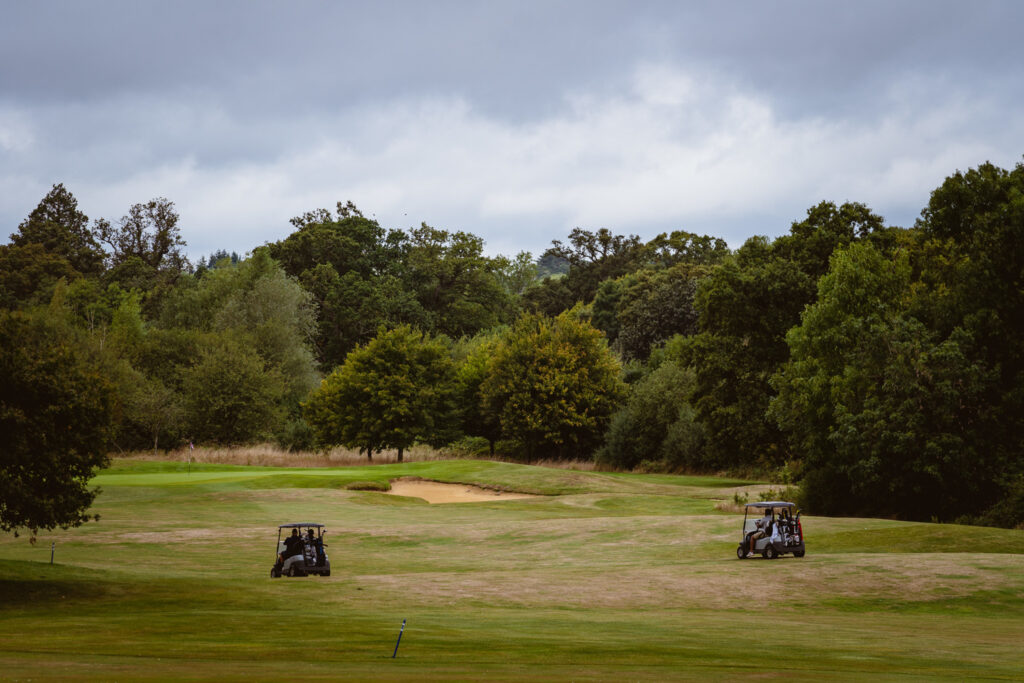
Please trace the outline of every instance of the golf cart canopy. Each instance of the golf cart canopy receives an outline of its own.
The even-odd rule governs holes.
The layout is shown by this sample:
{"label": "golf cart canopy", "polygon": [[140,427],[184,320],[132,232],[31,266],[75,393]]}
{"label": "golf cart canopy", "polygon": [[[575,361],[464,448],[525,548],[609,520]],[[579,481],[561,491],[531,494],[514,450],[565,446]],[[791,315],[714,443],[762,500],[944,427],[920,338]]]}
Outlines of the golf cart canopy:
{"label": "golf cart canopy", "polygon": [[310,527],[317,528],[322,528],[324,525],[316,523],[291,523],[287,524],[279,525],[279,529],[288,528],[306,528]]}
{"label": "golf cart canopy", "polygon": [[764,502],[747,503],[746,508],[771,508],[780,507],[795,508],[796,504],[791,502],[777,501],[768,501]]}

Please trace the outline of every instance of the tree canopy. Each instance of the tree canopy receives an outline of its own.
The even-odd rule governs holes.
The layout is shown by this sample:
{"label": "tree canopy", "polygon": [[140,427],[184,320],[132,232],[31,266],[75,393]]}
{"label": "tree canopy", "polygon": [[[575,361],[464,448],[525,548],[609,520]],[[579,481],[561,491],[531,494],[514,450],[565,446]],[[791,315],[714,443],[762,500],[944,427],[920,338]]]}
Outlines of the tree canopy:
{"label": "tree canopy", "polygon": [[13,246],[22,247],[32,244],[38,245],[51,255],[64,259],[77,273],[93,275],[102,271],[104,255],[93,232],[88,225],[88,217],[78,209],[77,199],[61,184],[56,184],[18,227],[18,231],[10,236]]}
{"label": "tree canopy", "polygon": [[[796,481],[809,511],[1020,525],[1024,513],[1024,165],[1008,170],[987,163],[949,176],[931,195],[914,227],[890,227],[864,203],[819,201],[777,238],[754,236],[733,252],[721,238],[674,229],[643,242],[639,235],[577,227],[540,255],[492,256],[473,232],[428,225],[388,229],[349,202],[297,215],[287,237],[242,255],[222,248],[190,265],[174,203],[164,197],[133,205],[118,221],[89,220],[68,188],[55,184],[0,248],[0,310],[7,328],[4,429],[20,440],[9,456],[27,497],[11,499],[8,528],[80,523],[91,494],[78,491],[47,501],[28,469],[47,479],[59,458],[78,458],[77,487],[106,444],[120,449],[171,448],[190,438],[218,444],[273,440],[292,449],[343,444],[371,453],[387,447],[403,453],[414,443],[444,445],[524,458],[596,458],[607,467],[731,472]],[[48,428],[43,419],[89,424],[82,449],[60,441],[39,461],[23,435]],[[38,417],[17,401],[49,406]],[[103,378],[87,391],[84,377]]]}
{"label": "tree canopy", "polygon": [[448,348],[442,339],[430,337],[407,326],[400,326],[391,330],[382,330],[370,342],[351,351],[341,365],[324,380],[305,405],[307,419],[316,431],[321,442],[330,445],[342,445],[365,450],[370,460],[374,451],[396,448],[400,462],[405,450],[418,441],[444,443],[451,439],[455,425],[455,370]]}
{"label": "tree canopy", "polygon": [[31,530],[76,527],[92,518],[86,512],[98,492],[86,486],[96,469],[105,466],[117,399],[101,365],[80,350],[80,340],[58,315],[0,311],[0,443],[0,529],[8,531],[26,528]]}
{"label": "tree canopy", "polygon": [[503,436],[515,442],[524,456],[529,458],[546,457],[565,459],[589,458],[600,442],[605,429],[625,390],[620,376],[620,365],[609,349],[603,335],[571,310],[553,319],[536,314],[526,314],[516,321],[495,351],[491,373],[480,387],[485,409],[499,418]]}

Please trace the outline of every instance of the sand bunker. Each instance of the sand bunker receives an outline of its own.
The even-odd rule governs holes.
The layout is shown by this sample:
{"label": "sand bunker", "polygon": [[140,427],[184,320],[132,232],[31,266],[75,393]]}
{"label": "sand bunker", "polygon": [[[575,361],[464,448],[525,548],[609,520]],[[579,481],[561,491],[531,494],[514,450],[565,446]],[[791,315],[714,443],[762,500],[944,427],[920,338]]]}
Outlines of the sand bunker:
{"label": "sand bunker", "polygon": [[421,498],[430,504],[493,501],[532,498],[539,497],[531,494],[487,490],[479,487],[463,484],[454,484],[426,481],[396,480],[391,482],[391,489],[386,493],[393,495]]}

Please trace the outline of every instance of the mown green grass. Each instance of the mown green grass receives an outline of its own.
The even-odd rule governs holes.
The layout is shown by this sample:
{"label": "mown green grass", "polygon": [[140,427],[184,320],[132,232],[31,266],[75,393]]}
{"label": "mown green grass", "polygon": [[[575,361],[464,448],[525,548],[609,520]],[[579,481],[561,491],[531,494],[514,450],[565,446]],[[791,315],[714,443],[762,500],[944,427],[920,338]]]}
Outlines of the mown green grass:
{"label": "mown green grass", "polygon": [[[0,540],[0,670],[4,678],[80,680],[535,679],[545,680],[732,679],[767,676],[808,680],[881,678],[1016,679],[1024,667],[1024,532],[879,520],[804,518],[808,557],[739,561],[734,556],[741,516],[715,510],[715,501],[752,482],[710,478],[590,473],[478,461],[444,461],[368,467],[297,469],[118,461],[94,480],[103,490],[95,507],[102,520],[65,532],[41,535],[36,545],[8,536]],[[312,520],[327,524],[332,577],[270,580],[278,523]],[[382,486],[402,475],[542,494],[536,499],[441,505],[349,488],[352,484]],[[402,619],[408,619],[398,658],[390,658]],[[55,565],[49,565],[50,542],[56,542]]]}

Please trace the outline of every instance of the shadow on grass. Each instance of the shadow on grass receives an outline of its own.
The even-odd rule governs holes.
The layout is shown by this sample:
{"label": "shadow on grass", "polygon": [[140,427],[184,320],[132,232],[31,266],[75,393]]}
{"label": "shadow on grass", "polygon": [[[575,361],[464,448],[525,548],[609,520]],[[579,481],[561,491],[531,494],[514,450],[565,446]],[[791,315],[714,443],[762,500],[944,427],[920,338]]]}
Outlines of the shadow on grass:
{"label": "shadow on grass", "polygon": [[6,608],[24,606],[44,609],[46,603],[65,603],[70,600],[75,601],[103,599],[110,594],[106,573],[70,566],[26,561],[0,560],[0,613]]}

